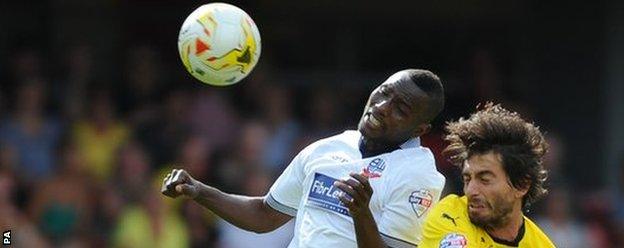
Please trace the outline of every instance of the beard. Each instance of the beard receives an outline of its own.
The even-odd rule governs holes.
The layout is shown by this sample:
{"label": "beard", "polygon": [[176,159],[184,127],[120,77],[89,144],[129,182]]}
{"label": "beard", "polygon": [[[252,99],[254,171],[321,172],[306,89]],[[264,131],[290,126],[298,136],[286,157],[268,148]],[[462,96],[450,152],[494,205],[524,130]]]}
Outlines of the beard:
{"label": "beard", "polygon": [[501,197],[497,197],[491,203],[485,200],[482,200],[483,204],[488,211],[484,214],[482,210],[480,214],[475,213],[471,213],[469,209],[468,210],[470,221],[477,226],[485,229],[496,228],[504,225],[508,220],[513,209],[513,201],[507,201]]}

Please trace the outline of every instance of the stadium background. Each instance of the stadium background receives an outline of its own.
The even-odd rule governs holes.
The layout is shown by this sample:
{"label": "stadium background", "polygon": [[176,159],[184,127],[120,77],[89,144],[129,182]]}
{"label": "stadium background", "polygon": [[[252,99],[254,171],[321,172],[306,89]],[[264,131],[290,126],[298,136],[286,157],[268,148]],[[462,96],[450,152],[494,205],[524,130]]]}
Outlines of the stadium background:
{"label": "stadium background", "polygon": [[[624,144],[624,4],[620,1],[445,1],[280,1],[276,0],[228,1],[245,9],[258,24],[262,38],[262,55],[257,67],[245,81],[228,88],[207,87],[188,76],[176,55],[177,32],[186,15],[205,1],[141,0],[51,0],[47,1],[0,1],[0,229],[11,229],[15,243],[28,247],[163,247],[176,246],[209,247],[281,247],[289,241],[289,226],[265,237],[238,231],[190,202],[169,200],[159,195],[158,186],[164,172],[176,163],[201,180],[229,192],[262,195],[298,150],[315,140],[355,126],[369,92],[394,71],[406,68],[427,68],[442,76],[447,94],[447,106],[435,124],[436,130],[422,139],[438,155],[443,146],[440,128],[445,121],[465,116],[480,102],[494,100],[538,123],[547,135],[552,148],[545,165],[551,170],[549,195],[529,212],[560,247],[613,247],[622,240],[624,218],[623,172]],[[438,168],[447,175],[449,192],[460,191],[456,170],[442,159],[438,159]]]}

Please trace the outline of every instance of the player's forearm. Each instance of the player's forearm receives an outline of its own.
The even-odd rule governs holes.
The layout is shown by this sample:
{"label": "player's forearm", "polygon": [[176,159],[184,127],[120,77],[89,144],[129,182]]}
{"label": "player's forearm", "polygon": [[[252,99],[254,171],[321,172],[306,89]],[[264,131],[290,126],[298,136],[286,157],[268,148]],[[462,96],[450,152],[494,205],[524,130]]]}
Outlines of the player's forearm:
{"label": "player's forearm", "polygon": [[382,240],[380,235],[376,224],[372,215],[372,213],[368,212],[357,216],[353,216],[357,242],[359,248],[385,248],[387,247]]}
{"label": "player's forearm", "polygon": [[250,231],[261,233],[268,232],[273,230],[284,224],[288,220],[284,220],[283,216],[276,216],[276,213],[268,209],[265,205],[262,197],[253,197],[230,194],[225,193],[215,188],[201,184],[198,195],[194,200],[201,205],[210,210],[228,222],[240,228]]}

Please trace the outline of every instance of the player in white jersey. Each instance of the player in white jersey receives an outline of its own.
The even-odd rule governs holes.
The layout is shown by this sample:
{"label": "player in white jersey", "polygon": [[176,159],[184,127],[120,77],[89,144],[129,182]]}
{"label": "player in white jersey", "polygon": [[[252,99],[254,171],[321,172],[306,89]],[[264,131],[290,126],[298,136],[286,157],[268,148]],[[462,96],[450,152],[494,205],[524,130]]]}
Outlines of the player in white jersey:
{"label": "player in white jersey", "polygon": [[[228,194],[194,180],[185,170],[174,170],[164,178],[162,193],[171,197],[186,195],[231,223],[241,228],[256,232],[267,232],[275,229],[295,217],[295,233],[289,247],[353,247],[364,244],[382,245],[394,247],[415,247],[418,243],[423,221],[432,205],[438,201],[445,179],[436,169],[434,158],[429,149],[421,146],[419,136],[429,131],[431,122],[443,108],[444,102],[443,88],[438,77],[429,71],[410,69],[395,73],[371,93],[356,131],[350,131],[315,142],[304,149],[297,155],[264,197],[251,197]],[[376,222],[369,225],[353,225],[372,220]],[[368,207],[371,211],[360,211]]]}

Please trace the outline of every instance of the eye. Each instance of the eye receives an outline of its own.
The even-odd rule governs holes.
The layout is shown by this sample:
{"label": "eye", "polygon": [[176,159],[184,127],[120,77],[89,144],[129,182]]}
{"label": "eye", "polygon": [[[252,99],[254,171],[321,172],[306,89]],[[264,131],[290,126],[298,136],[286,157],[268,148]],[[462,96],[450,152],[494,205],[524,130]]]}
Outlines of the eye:
{"label": "eye", "polygon": [[470,177],[464,176],[462,179],[462,180],[465,185],[469,183],[470,181]]}
{"label": "eye", "polygon": [[486,184],[484,185],[490,184],[491,180],[490,178],[482,178],[480,179],[483,184]]}
{"label": "eye", "polygon": [[400,114],[405,117],[406,116],[408,115],[408,111],[405,107],[401,106],[398,109]]}
{"label": "eye", "polygon": [[404,109],[398,108],[397,113],[399,117],[403,118],[407,117],[407,113],[403,110]]}

